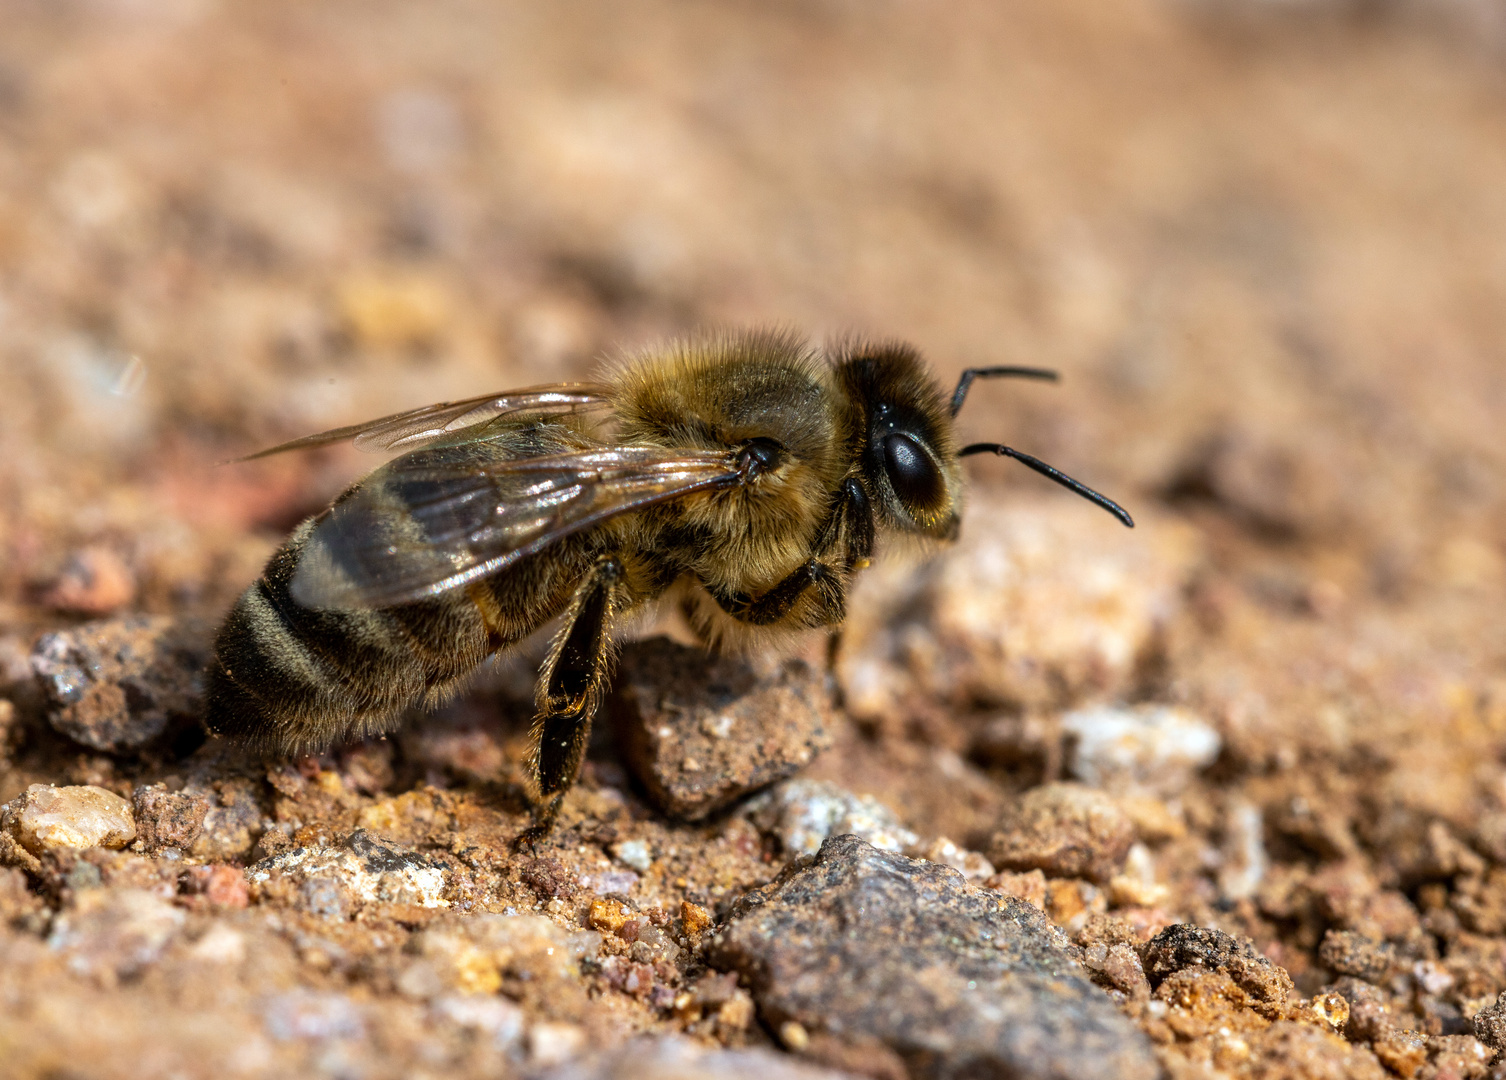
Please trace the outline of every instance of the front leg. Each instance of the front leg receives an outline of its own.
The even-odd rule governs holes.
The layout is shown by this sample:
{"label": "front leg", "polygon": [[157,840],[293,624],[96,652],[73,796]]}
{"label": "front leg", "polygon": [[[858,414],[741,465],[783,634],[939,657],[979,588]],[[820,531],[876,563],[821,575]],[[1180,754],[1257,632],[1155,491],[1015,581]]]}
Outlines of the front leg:
{"label": "front leg", "polygon": [[563,626],[542,669],[536,693],[536,718],[533,726],[530,771],[537,786],[533,825],[518,837],[514,844],[529,847],[549,833],[564,796],[575,780],[610,671],[610,626],[620,603],[624,570],[616,556],[599,558],[588,577],[576,591]]}
{"label": "front leg", "polygon": [[707,590],[722,610],[740,621],[759,626],[767,626],[781,621],[787,617],[808,589],[817,587],[822,604],[820,620],[814,625],[822,625],[840,621],[845,613],[845,600],[841,583],[835,572],[824,563],[812,558],[755,600],[745,593],[729,593],[714,589]]}
{"label": "front leg", "polygon": [[[827,521],[818,534],[807,561],[755,600],[746,594],[708,590],[723,611],[741,621],[760,626],[774,624],[786,618],[809,588],[819,589],[820,611],[810,625],[832,625],[840,623],[845,617],[845,580],[853,571],[867,567],[873,549],[875,526],[871,504],[860,481],[851,477],[845,480],[834,497]],[[844,540],[846,549],[841,561],[843,573],[833,570],[827,560]]]}

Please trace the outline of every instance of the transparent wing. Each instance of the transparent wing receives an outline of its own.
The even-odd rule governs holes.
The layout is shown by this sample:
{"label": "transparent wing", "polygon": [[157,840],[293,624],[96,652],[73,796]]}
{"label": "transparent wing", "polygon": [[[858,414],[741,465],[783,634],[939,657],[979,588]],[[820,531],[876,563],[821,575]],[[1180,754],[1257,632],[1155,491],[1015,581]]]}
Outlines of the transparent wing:
{"label": "transparent wing", "polygon": [[356,448],[368,452],[409,451],[443,440],[464,443],[466,434],[485,437],[485,424],[510,414],[549,415],[572,414],[609,408],[606,386],[592,383],[562,383],[480,396],[456,402],[439,403],[286,442],[240,459],[248,460],[350,440]]}
{"label": "transparent wing", "polygon": [[379,608],[422,599],[493,574],[556,541],[612,517],[701,491],[737,485],[742,477],[729,452],[597,446],[589,449],[502,461],[443,460],[450,449],[422,452],[389,464],[332,507],[310,535],[291,585],[292,598],[306,607],[344,609]]}

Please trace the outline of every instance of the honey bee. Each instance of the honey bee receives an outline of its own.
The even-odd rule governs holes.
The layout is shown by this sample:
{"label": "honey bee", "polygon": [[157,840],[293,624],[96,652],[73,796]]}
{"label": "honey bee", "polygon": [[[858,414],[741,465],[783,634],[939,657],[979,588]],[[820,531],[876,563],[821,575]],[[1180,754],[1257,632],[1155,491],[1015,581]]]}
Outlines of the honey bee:
{"label": "honey bee", "polygon": [[689,341],[621,361],[601,382],[556,384],[438,404],[288,442],[253,457],[350,440],[363,450],[400,452],[294,531],[222,624],[208,674],[207,727],[278,753],[303,753],[391,729],[411,705],[432,706],[449,696],[482,661],[562,618],[538,677],[530,766],[535,821],[524,840],[546,835],[574,778],[611,672],[613,632],[627,614],[649,602],[677,593],[695,629],[709,644],[842,623],[852,575],[867,565],[880,530],[946,543],[958,535],[963,492],[960,458],[984,452],[1011,457],[1134,525],[1124,508],[1026,453],[993,442],[957,447],[952,423],[977,377],[1056,378],[1049,370],[1011,367],[968,368],[948,398],[913,347],[848,341],[819,351],[787,332],[749,332]]}

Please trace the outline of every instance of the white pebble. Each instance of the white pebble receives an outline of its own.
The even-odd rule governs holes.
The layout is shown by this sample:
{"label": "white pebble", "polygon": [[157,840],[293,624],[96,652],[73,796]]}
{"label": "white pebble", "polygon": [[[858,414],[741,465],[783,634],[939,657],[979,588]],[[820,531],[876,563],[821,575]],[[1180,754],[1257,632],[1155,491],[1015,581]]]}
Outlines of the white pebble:
{"label": "white pebble", "polygon": [[612,853],[620,862],[642,873],[647,872],[652,864],[652,855],[646,843],[641,840],[630,840],[617,843],[611,847]]}
{"label": "white pebble", "polygon": [[1062,719],[1062,730],[1077,740],[1071,766],[1073,776],[1094,787],[1141,787],[1159,790],[1177,790],[1189,780],[1192,773],[1213,763],[1222,748],[1221,736],[1214,728],[1186,710],[1174,707],[1127,708],[1114,706],[1095,706],[1066,714]]}

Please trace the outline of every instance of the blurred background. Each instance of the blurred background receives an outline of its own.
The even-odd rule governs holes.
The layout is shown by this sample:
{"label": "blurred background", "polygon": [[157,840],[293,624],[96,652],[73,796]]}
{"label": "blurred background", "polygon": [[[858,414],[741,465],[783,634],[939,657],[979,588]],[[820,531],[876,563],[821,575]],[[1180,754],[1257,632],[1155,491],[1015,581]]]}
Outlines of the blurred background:
{"label": "blurred background", "polygon": [[[590,373],[601,356],[710,324],[783,323],[819,337],[852,330],[913,340],[948,380],[969,363],[1030,363],[1061,368],[1064,384],[980,386],[965,417],[964,437],[1008,439],[1145,511],[1191,514],[1222,550],[1257,560],[1269,588],[1299,606],[1501,588],[1506,519],[1501,476],[1506,362],[1506,9],[1489,0],[1027,0],[943,5],[897,0],[384,3],[197,0],[2,0],[0,63],[0,616],[14,664],[33,628],[64,615],[219,607],[246,585],[284,530],[371,463],[331,454],[220,468],[217,463],[287,437],[449,397]],[[992,460],[968,466],[980,485],[1044,486]]]}

